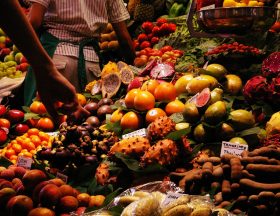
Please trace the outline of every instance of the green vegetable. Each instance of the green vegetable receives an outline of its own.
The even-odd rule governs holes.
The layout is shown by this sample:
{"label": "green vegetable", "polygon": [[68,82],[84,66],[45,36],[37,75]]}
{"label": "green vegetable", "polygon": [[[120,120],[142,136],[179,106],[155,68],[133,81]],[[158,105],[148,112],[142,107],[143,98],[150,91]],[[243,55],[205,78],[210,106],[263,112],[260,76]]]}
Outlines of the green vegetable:
{"label": "green vegetable", "polygon": [[172,6],[169,11],[169,17],[173,18],[176,17],[177,17],[184,14],[186,10],[186,9],[183,3],[180,4],[176,2],[172,5]]}

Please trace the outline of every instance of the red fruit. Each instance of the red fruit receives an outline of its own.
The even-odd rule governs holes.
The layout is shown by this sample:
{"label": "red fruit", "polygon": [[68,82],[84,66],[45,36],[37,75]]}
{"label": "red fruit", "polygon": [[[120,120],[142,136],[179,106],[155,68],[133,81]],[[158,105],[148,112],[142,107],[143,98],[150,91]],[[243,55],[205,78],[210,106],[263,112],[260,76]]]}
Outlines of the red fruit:
{"label": "red fruit", "polygon": [[0,144],[2,144],[6,142],[8,137],[6,131],[0,128]]}
{"label": "red fruit", "polygon": [[5,106],[4,105],[0,105],[0,117],[4,115],[5,114],[7,110]]}
{"label": "red fruit", "polygon": [[146,21],[148,22],[144,22],[142,25],[142,28],[145,32],[147,34],[151,33],[154,26],[152,22]]}
{"label": "red fruit", "polygon": [[0,53],[0,57],[5,57],[3,56],[10,55],[8,54],[12,51],[8,48],[5,48],[1,49]]}
{"label": "red fruit", "polygon": [[28,63],[28,59],[27,61],[26,56],[25,58],[24,56],[20,58],[20,64],[24,63]]}
{"label": "red fruit", "polygon": [[165,46],[161,48],[161,52],[165,53],[165,52],[173,50],[174,49],[170,46]]}
{"label": "red fruit", "polygon": [[22,123],[18,124],[15,126],[15,131],[17,135],[21,135],[25,133],[29,130],[29,126],[26,124],[20,124]]}
{"label": "red fruit", "polygon": [[7,117],[10,121],[12,123],[17,123],[23,121],[24,117],[24,113],[22,111],[14,109],[10,110],[7,113]]}
{"label": "red fruit", "polygon": [[151,42],[152,45],[157,44],[159,42],[159,38],[157,37],[152,37]]}
{"label": "red fruit", "polygon": [[140,88],[141,87],[143,82],[143,78],[139,77],[135,77],[130,83],[128,86],[127,92],[128,91],[132,90],[130,89]]}
{"label": "red fruit", "polygon": [[133,43],[135,49],[138,50],[139,48],[140,42],[139,44],[138,40],[134,40]]}
{"label": "red fruit", "polygon": [[151,43],[147,41],[145,41],[141,43],[140,48],[143,49],[148,48],[146,47],[151,47]]}
{"label": "red fruit", "polygon": [[165,35],[169,34],[169,24],[167,23],[163,23],[160,27],[160,35]]}
{"label": "red fruit", "polygon": [[156,22],[157,24],[157,26],[161,26],[163,24],[168,22],[167,19],[163,18],[158,18]]}
{"label": "red fruit", "polygon": [[172,33],[176,31],[176,26],[177,28],[176,24],[172,23],[169,23],[168,25],[169,29],[169,33]]}
{"label": "red fruit", "polygon": [[0,118],[0,126],[1,128],[5,128],[9,129],[10,128],[10,124],[9,120],[8,120],[4,118]]}
{"label": "red fruit", "polygon": [[155,26],[152,31],[152,34],[155,36],[159,36],[160,34],[160,27],[156,26]]}
{"label": "red fruit", "polygon": [[21,63],[20,66],[20,70],[24,72],[25,70],[26,72],[29,66],[29,64],[27,63]]}
{"label": "red fruit", "polygon": [[146,36],[148,36],[148,40],[150,40],[154,37],[153,33],[151,33]]}
{"label": "red fruit", "polygon": [[137,40],[138,38],[139,43],[143,43],[141,42],[146,41],[148,40],[148,36],[146,34],[142,33],[140,35],[139,33]]}

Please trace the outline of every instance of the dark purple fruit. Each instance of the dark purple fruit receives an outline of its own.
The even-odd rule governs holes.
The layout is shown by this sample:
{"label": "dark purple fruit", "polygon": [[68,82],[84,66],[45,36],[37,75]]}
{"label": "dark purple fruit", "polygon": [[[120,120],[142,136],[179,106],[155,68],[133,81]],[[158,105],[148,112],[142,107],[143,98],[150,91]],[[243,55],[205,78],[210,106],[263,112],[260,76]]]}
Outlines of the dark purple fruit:
{"label": "dark purple fruit", "polygon": [[98,103],[94,102],[90,102],[84,106],[85,109],[91,113],[91,115],[95,115],[99,106],[98,107]]}
{"label": "dark purple fruit", "polygon": [[91,116],[87,118],[86,122],[92,126],[93,127],[97,127],[101,124],[100,123],[99,119],[95,116]]}
{"label": "dark purple fruit", "polygon": [[104,105],[100,107],[97,112],[97,116],[102,119],[105,119],[106,115],[106,114],[110,114],[114,112],[113,111],[110,106],[111,105]]}
{"label": "dark purple fruit", "polygon": [[98,161],[97,157],[94,155],[90,156],[86,156],[85,158],[85,161],[88,163],[94,163]]}
{"label": "dark purple fruit", "polygon": [[101,99],[98,103],[98,107],[100,107],[104,105],[113,105],[113,101],[111,99],[107,98],[105,98]]}

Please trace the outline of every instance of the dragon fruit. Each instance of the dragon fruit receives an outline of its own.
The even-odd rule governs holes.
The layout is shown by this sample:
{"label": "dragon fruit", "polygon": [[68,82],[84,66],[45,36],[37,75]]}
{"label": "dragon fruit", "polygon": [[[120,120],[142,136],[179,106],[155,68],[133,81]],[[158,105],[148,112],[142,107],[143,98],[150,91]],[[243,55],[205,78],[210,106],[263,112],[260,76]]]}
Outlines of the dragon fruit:
{"label": "dragon fruit", "polygon": [[243,94],[246,99],[247,100],[252,102],[255,100],[267,100],[271,98],[272,94],[272,90],[270,85],[265,77],[258,75],[260,76],[255,76],[248,80],[243,89]]}
{"label": "dragon fruit", "polygon": [[263,61],[262,66],[262,72],[265,77],[269,77],[269,78],[278,76],[278,75],[280,72],[280,52],[275,52],[271,54]]}
{"label": "dragon fruit", "polygon": [[172,64],[164,63],[159,63],[155,66],[154,66],[150,73],[150,76],[154,79],[159,79],[166,78],[172,76],[175,72],[174,66],[170,65]]}
{"label": "dragon fruit", "polygon": [[140,76],[144,76],[149,75],[149,74],[154,67],[155,66],[156,66],[158,62],[157,59],[152,59],[154,60],[149,61],[144,69],[140,71],[138,75]]}

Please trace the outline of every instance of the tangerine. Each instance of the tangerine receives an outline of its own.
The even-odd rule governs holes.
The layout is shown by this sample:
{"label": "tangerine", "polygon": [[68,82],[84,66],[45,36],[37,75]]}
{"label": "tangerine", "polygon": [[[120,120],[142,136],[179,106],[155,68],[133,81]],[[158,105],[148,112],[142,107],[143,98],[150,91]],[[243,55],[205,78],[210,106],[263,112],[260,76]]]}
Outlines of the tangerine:
{"label": "tangerine", "polygon": [[79,103],[81,106],[85,106],[87,101],[85,96],[83,94],[77,93],[76,95]]}
{"label": "tangerine", "polygon": [[21,152],[22,148],[22,146],[20,144],[16,143],[15,142],[12,146],[12,148],[17,154]]}
{"label": "tangerine", "polygon": [[4,118],[0,118],[0,128],[3,127],[9,129],[10,127],[10,121]]}
{"label": "tangerine", "polygon": [[32,128],[27,131],[28,136],[34,135],[38,135],[40,131],[36,128]]}
{"label": "tangerine", "polygon": [[153,108],[155,104],[155,99],[153,95],[153,94],[148,91],[142,91],[138,92],[134,99],[134,105],[135,109],[141,111],[145,111],[149,110]]}
{"label": "tangerine", "polygon": [[147,112],[145,120],[146,120],[146,123],[147,125],[154,121],[155,119],[161,116],[166,116],[166,115],[165,111],[159,108],[155,108],[151,109]]}
{"label": "tangerine", "polygon": [[11,156],[15,155],[15,150],[10,148],[11,149],[7,149],[5,153],[5,157],[9,159]]}
{"label": "tangerine", "polygon": [[41,143],[42,142],[40,138],[38,137],[40,136],[35,135],[31,135],[30,137],[32,144],[33,142],[35,146],[38,147]]}
{"label": "tangerine", "polygon": [[37,114],[42,114],[47,113],[47,112],[46,108],[42,102],[38,101],[33,101],[31,105],[30,106],[30,111]]}
{"label": "tangerine", "polygon": [[53,121],[49,118],[47,117],[46,117],[39,119],[39,120],[36,126],[37,128],[43,131],[53,131],[54,129],[54,125]]}
{"label": "tangerine", "polygon": [[127,113],[121,118],[121,120],[120,124],[122,129],[124,130],[125,129],[133,129],[135,130],[139,128],[140,126],[141,121],[139,117],[135,112],[131,111]]}
{"label": "tangerine", "polygon": [[171,101],[175,100],[177,95],[176,90],[176,89],[172,83],[163,82],[158,86],[156,88],[154,94],[156,100],[159,101]]}
{"label": "tangerine", "polygon": [[150,93],[154,94],[154,92],[156,88],[160,83],[156,80],[150,79],[152,80],[148,80],[145,82],[144,83],[141,88],[141,90],[145,91],[149,91]]}
{"label": "tangerine", "polygon": [[183,112],[185,108],[184,102],[183,104],[180,100],[175,100],[170,102],[166,105],[165,109],[165,113],[166,111],[167,115],[173,115],[171,114],[176,113]]}
{"label": "tangerine", "polygon": [[133,89],[131,90],[126,94],[125,99],[125,104],[127,108],[134,108],[134,99],[136,96],[141,90],[139,89]]}
{"label": "tangerine", "polygon": [[43,141],[49,141],[50,137],[49,135],[41,131],[38,133],[39,138]]}

